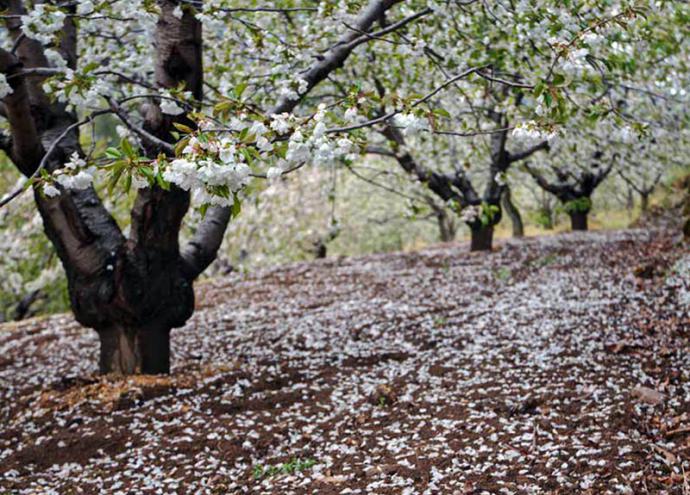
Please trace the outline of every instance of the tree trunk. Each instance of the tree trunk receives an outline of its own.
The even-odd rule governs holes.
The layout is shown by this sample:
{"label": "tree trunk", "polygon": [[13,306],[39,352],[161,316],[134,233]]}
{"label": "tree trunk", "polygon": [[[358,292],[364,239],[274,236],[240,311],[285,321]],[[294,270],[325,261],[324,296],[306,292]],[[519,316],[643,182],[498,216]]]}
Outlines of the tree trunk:
{"label": "tree trunk", "polygon": [[506,186],[501,198],[503,208],[510,219],[512,226],[512,233],[513,237],[519,238],[524,236],[524,225],[519,211],[512,201],[512,197],[510,189]]}
{"label": "tree trunk", "polygon": [[113,373],[125,375],[138,373],[151,374],[158,374],[169,373],[170,367],[170,329],[154,325],[144,328],[130,328],[119,325],[114,325],[98,331],[101,343],[99,364],[101,373]]}
{"label": "tree trunk", "polygon": [[15,308],[13,318],[14,321],[18,321],[22,320],[28,316],[30,311],[31,307],[39,297],[40,293],[40,290],[34,290],[24,296],[19,302]]}
{"label": "tree trunk", "polygon": [[629,186],[627,190],[626,201],[626,208],[630,216],[631,213],[632,215],[632,211],[634,208],[634,193],[633,188]]}
{"label": "tree trunk", "polygon": [[571,221],[571,229],[574,231],[588,231],[588,212],[573,212],[569,214]]}
{"label": "tree trunk", "polygon": [[641,211],[644,213],[648,211],[649,203],[649,194],[640,193],[641,201]]}
{"label": "tree trunk", "polygon": [[487,225],[479,224],[479,225],[471,227],[471,251],[492,251],[492,245],[494,229],[494,225]]}
{"label": "tree trunk", "polygon": [[436,214],[436,216],[439,228],[439,238],[441,242],[451,242],[455,239],[456,231],[454,220],[447,214],[445,210],[439,210]]}

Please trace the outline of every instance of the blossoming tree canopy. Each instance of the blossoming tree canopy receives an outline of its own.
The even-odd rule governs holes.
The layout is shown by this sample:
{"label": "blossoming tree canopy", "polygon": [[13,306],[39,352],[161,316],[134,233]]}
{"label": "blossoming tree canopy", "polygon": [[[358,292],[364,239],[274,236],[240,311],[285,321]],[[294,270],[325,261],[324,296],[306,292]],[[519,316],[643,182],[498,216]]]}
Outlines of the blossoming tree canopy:
{"label": "blossoming tree canopy", "polygon": [[[638,136],[648,131],[648,123],[622,109],[616,99],[622,90],[640,92],[647,84],[659,92],[686,98],[681,80],[673,67],[679,60],[687,62],[687,51],[680,48],[685,41],[682,25],[671,31],[660,31],[660,19],[687,17],[687,6],[665,3],[600,5],[595,2],[576,6],[563,4],[558,8],[548,2],[520,2],[512,5],[473,10],[456,19],[427,17],[414,25],[414,34],[396,33],[393,50],[387,45],[372,45],[364,74],[373,74],[373,68],[384,63],[397,69],[362,79],[362,86],[375,96],[347,111],[365,123],[380,119],[365,151],[393,158],[413,179],[428,185],[429,189],[458,212],[473,232],[473,249],[490,249],[492,228],[500,219],[499,198],[506,189],[505,174],[510,164],[528,159],[532,154],[548,148],[548,142],[558,138],[567,125],[576,129],[581,125],[619,129]],[[407,105],[410,111],[385,120],[398,103],[423,88],[432,92],[438,80],[449,82],[443,91],[426,106]],[[458,67],[480,67],[472,76],[452,78]],[[669,61],[665,70],[648,71],[649,66],[659,57]],[[478,192],[478,182],[483,184],[484,192]],[[360,66],[352,65],[353,74]]]}
{"label": "blossoming tree canopy", "polygon": [[[240,212],[242,199],[252,193],[254,180],[273,179],[305,167],[352,163],[372,146],[385,145],[405,170],[426,184],[445,201],[454,201],[464,220],[481,230],[485,245],[500,214],[497,204],[508,165],[545,149],[549,140],[573,120],[610,121],[620,128],[627,119],[637,135],[645,132],[645,124],[622,110],[611,95],[624,84],[658,81],[655,91],[686,99],[674,62],[687,63],[687,5],[679,1],[521,1],[513,2],[383,0],[328,2],[253,2],[180,0],[37,3],[26,0],[1,0],[4,27],[0,35],[0,113],[6,133],[0,145],[27,180],[24,187],[10,192],[0,201],[3,205],[31,187],[44,227],[67,273],[72,309],[80,322],[97,330],[101,338],[101,370],[124,372],[166,372],[169,368],[169,331],[185,323],[194,309],[192,282],[215,258],[229,220]],[[124,201],[134,194],[129,232],[125,234],[104,205],[103,197]],[[190,242],[180,246],[179,233],[190,204],[201,207],[204,217]],[[462,167],[469,160],[491,164],[482,197]],[[117,120],[119,137],[103,144],[94,138],[98,121]],[[420,160],[444,155],[449,170],[433,170]],[[648,67],[659,57],[666,61],[654,70]]]}

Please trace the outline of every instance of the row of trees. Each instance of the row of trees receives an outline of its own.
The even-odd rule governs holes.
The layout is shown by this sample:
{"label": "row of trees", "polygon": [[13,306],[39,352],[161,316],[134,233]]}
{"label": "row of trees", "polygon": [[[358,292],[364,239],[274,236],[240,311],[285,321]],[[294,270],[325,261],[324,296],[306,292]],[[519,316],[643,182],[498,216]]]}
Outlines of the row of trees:
{"label": "row of trees", "polygon": [[[86,1],[49,2],[1,0],[5,28],[0,35],[0,111],[6,131],[0,147],[27,181],[0,201],[3,206],[31,188],[47,234],[66,272],[72,310],[79,322],[98,331],[101,341],[100,367],[103,372],[158,373],[170,371],[170,329],[183,325],[194,311],[193,283],[216,258],[228,223],[240,213],[242,202],[262,188],[256,184],[293,173],[308,173],[307,167],[351,166],[369,152],[385,156],[413,180],[422,183],[442,209],[449,209],[472,228],[472,250],[489,249],[507,191],[506,173],[521,165],[544,187],[573,208],[573,227],[585,227],[591,192],[626,154],[629,142],[646,142],[654,162],[661,140],[682,147],[687,137],[688,7],[684,2],[616,0],[498,2],[471,0],[424,1],[378,0],[299,4],[291,0],[263,4],[228,0]],[[101,145],[96,137],[99,120],[117,119],[122,139]],[[179,236],[191,207],[203,215],[185,243]],[[128,220],[118,222],[107,204],[132,202]]]}

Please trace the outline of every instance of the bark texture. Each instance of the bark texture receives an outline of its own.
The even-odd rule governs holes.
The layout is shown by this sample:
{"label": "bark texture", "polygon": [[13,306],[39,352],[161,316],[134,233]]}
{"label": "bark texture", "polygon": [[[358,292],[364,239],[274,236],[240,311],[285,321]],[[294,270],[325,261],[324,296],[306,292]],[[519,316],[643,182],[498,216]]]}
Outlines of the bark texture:
{"label": "bark texture", "polygon": [[576,231],[588,231],[588,212],[570,212],[569,215],[571,223],[571,230]]}
{"label": "bark texture", "polygon": [[481,224],[471,228],[471,252],[482,251],[491,251],[493,246],[492,245],[493,241],[494,227],[493,225],[481,225]]}
{"label": "bark texture", "polygon": [[510,219],[512,227],[512,235],[517,238],[524,237],[524,224],[520,212],[512,200],[512,196],[510,188],[506,187],[503,193],[501,200],[502,207]]}

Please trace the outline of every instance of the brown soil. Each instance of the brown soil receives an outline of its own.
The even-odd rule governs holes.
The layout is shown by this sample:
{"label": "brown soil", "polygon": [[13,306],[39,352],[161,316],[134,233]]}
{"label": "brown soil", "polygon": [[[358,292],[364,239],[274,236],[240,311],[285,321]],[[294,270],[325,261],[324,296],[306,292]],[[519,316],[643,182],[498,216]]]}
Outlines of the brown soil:
{"label": "brown soil", "polygon": [[297,264],[204,283],[195,317],[173,335],[174,372],[170,377],[96,377],[97,337],[64,315],[0,327],[0,494],[191,494],[602,494],[690,494],[690,280],[688,255],[662,231],[637,230],[613,233],[572,234],[504,243],[492,254],[467,254],[465,246],[446,246],[417,253],[383,255]]}

